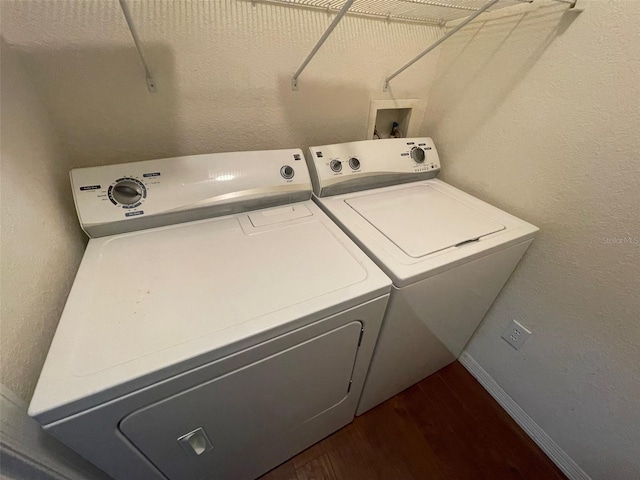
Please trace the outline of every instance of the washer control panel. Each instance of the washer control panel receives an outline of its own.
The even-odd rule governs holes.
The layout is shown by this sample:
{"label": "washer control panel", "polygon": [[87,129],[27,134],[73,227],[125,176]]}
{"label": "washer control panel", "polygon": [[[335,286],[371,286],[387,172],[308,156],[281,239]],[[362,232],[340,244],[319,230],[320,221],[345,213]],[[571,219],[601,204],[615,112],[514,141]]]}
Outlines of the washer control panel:
{"label": "washer control panel", "polygon": [[97,167],[73,169],[70,174],[76,208],[81,225],[91,238],[193,220],[308,199],[311,194],[311,180],[301,149],[270,151],[221,153],[169,158]]}
{"label": "washer control panel", "polygon": [[420,138],[371,140],[330,145],[311,147],[308,161],[312,176],[314,193],[319,196],[327,196],[423,179],[435,177],[440,170],[439,156],[431,137]]}

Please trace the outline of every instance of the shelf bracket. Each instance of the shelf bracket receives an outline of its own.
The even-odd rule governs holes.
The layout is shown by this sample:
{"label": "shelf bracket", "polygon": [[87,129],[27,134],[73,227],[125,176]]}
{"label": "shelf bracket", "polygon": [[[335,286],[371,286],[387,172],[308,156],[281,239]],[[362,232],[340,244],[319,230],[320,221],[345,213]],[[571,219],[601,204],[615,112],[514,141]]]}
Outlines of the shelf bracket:
{"label": "shelf bracket", "polygon": [[318,41],[312,50],[300,66],[292,76],[292,90],[298,90],[298,78],[329,36],[347,12],[355,0],[347,0],[330,25]]}
{"label": "shelf bracket", "polygon": [[576,7],[577,3],[578,0],[555,0],[556,2],[561,3],[567,4],[570,6],[567,8],[571,9],[573,9]]}
{"label": "shelf bracket", "polygon": [[389,87],[389,82],[394,78],[411,66],[438,46],[456,33],[465,26],[498,2],[500,0],[492,0],[480,8],[451,30],[406,64],[395,72],[386,78],[385,78],[383,86],[383,92],[387,92]]}
{"label": "shelf bracket", "polygon": [[150,70],[143,52],[141,44],[126,0],[119,0],[120,5],[124,16],[132,37],[145,73],[146,81],[148,90],[153,93],[157,91],[156,82]]}

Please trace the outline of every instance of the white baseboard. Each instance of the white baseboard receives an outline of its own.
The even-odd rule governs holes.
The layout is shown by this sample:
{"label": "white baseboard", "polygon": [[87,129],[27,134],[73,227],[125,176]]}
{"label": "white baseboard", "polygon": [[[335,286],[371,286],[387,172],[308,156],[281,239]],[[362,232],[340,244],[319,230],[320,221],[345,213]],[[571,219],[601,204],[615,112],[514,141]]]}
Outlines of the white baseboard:
{"label": "white baseboard", "polygon": [[458,360],[478,381],[492,396],[501,406],[559,468],[570,480],[592,480],[561,447],[554,442],[551,438],[497,383],[476,361],[469,353],[463,352]]}

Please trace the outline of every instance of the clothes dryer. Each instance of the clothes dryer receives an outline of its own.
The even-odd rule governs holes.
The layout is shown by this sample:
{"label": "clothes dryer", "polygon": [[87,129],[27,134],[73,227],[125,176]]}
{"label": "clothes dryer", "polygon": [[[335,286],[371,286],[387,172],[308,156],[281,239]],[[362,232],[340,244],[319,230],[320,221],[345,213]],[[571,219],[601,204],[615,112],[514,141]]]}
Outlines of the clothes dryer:
{"label": "clothes dryer", "polygon": [[310,177],[301,150],[288,150],[201,155],[72,170],[71,179],[79,220],[90,239],[61,318],[28,411],[49,432],[117,480],[253,479],[353,420],[387,302],[391,281],[311,200]]}

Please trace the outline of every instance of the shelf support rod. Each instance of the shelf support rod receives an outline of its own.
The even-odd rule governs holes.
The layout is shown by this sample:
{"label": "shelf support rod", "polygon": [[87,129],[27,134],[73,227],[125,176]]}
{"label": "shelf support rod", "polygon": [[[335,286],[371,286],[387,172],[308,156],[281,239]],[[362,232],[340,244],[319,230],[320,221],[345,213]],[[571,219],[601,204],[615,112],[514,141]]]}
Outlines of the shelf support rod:
{"label": "shelf support rod", "polygon": [[145,72],[146,81],[149,92],[157,92],[156,83],[147,63],[141,44],[126,0],[119,0],[120,5],[127,24]]}
{"label": "shelf support rod", "polygon": [[415,63],[449,38],[488,9],[500,0],[492,0],[479,9],[451,30],[406,64],[384,80],[383,90],[384,92],[388,91],[390,81]]}
{"label": "shelf support rod", "polygon": [[292,78],[292,90],[298,90],[298,78],[329,36],[347,12],[355,0],[347,0],[330,25],[318,41],[312,50],[294,74]]}

